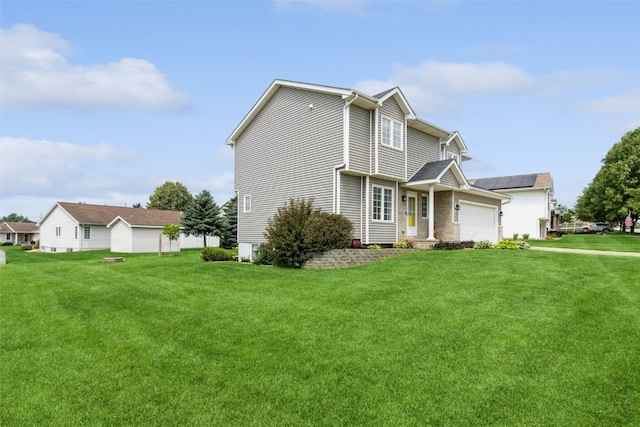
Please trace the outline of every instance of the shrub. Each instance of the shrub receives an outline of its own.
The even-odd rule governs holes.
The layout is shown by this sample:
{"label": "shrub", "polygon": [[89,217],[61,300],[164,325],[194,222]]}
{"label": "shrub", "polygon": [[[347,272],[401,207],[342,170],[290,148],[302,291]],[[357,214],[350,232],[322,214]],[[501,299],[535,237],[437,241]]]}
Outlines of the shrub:
{"label": "shrub", "polygon": [[513,236],[513,240],[515,240],[513,241],[518,240],[519,235],[518,233],[514,233]]}
{"label": "shrub", "polygon": [[[439,242],[433,245],[433,249],[436,250],[455,250],[464,249],[468,247],[468,242],[455,242],[443,241],[439,241]],[[470,247],[473,247],[473,243],[472,246]]]}
{"label": "shrub", "polygon": [[323,252],[334,249],[341,249],[350,247],[351,243],[353,227],[352,223],[345,215],[320,212],[315,212],[307,220],[303,228],[302,236],[304,244],[305,252]]}
{"label": "shrub", "polygon": [[488,240],[481,240],[483,241],[476,242],[474,246],[475,249],[492,249],[494,248],[494,244]]}
{"label": "shrub", "polygon": [[256,258],[253,261],[254,264],[259,265],[273,265],[273,254],[271,249],[269,249],[268,245],[264,243],[259,245]]}
{"label": "shrub", "polygon": [[509,239],[505,239],[495,244],[495,248],[498,249],[509,249],[513,250],[524,249],[529,249],[530,245],[523,241],[516,241]]}
{"label": "shrub", "polygon": [[215,247],[206,247],[201,250],[200,256],[202,260],[206,262],[213,261],[231,261],[234,259],[234,255],[233,251],[227,250],[223,248]]}
{"label": "shrub", "polygon": [[25,244],[27,243],[23,244],[22,243],[21,247],[23,251],[29,251],[33,249],[33,246],[30,244]]}
{"label": "shrub", "polygon": [[368,245],[367,248],[368,249],[376,250],[381,249],[381,246],[376,244],[370,244],[372,245]]}
{"label": "shrub", "polygon": [[11,242],[4,242],[3,241],[2,246],[13,246],[13,243]]}
{"label": "shrub", "polygon": [[269,218],[268,225],[264,232],[269,248],[272,252],[272,264],[281,267],[301,267],[308,257],[303,238],[303,231],[306,223],[313,214],[318,211],[313,209],[313,200],[297,199],[299,200],[289,199],[288,203],[278,209],[276,214],[271,218]]}
{"label": "shrub", "polygon": [[522,236],[523,240],[527,240],[529,239],[529,235],[528,233],[524,233]]}
{"label": "shrub", "polygon": [[403,241],[394,243],[393,246],[393,248],[403,248],[413,249],[415,246],[414,242],[409,240],[405,240]]}

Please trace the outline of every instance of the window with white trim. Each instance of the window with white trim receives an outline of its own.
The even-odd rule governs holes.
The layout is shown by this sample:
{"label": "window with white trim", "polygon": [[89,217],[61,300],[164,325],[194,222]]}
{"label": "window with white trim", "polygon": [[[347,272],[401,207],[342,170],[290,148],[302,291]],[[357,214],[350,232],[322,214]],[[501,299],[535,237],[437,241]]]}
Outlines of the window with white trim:
{"label": "window with white trim", "polygon": [[457,164],[460,164],[460,158],[458,154],[448,151],[447,152],[447,159],[455,159]]}
{"label": "window with white trim", "polygon": [[372,219],[376,221],[385,221],[389,222],[393,221],[393,194],[394,192],[392,188],[378,186],[374,185],[372,189],[373,197],[372,203],[373,207],[372,214]]}
{"label": "window with white trim", "polygon": [[78,237],[78,228],[76,225],[74,232],[74,237],[77,241]]}
{"label": "window with white trim", "polygon": [[424,218],[428,218],[428,209],[429,211],[428,202],[428,197],[426,196],[422,196],[421,199],[421,217]]}
{"label": "window with white trim", "polygon": [[85,226],[84,229],[84,240],[90,240],[91,238],[91,227],[89,226]]}
{"label": "window with white trim", "polygon": [[245,195],[244,198],[244,204],[243,211],[246,212],[251,212],[251,207],[252,209],[251,203],[252,205],[251,195]]}
{"label": "window with white trim", "polygon": [[11,234],[7,233],[6,236],[6,240],[11,240]]}
{"label": "window with white trim", "polygon": [[388,146],[399,150],[403,150],[402,139],[402,133],[403,128],[402,124],[398,122],[383,116],[381,119],[382,123],[382,140],[381,138],[382,145]]}
{"label": "window with white trim", "polygon": [[58,225],[55,229],[55,235],[56,237],[60,237],[61,235],[61,227],[59,226]]}

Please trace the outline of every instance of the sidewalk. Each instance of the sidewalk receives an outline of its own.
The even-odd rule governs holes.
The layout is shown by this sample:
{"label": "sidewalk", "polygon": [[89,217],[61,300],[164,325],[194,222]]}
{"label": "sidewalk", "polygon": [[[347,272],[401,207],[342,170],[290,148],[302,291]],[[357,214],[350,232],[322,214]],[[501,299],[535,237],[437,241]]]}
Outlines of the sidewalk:
{"label": "sidewalk", "polygon": [[544,247],[537,247],[531,246],[531,250],[545,251],[550,252],[559,252],[581,254],[597,255],[618,256],[636,257],[640,257],[640,253],[632,252],[606,251],[591,250],[575,249],[562,248]]}

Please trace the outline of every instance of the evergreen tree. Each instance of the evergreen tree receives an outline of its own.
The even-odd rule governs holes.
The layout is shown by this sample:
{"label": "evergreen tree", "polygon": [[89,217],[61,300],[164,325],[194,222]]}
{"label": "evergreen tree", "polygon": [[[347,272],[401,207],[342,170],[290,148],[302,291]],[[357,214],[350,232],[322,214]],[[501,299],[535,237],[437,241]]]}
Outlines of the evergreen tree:
{"label": "evergreen tree", "polygon": [[196,196],[186,209],[181,220],[185,235],[194,235],[198,236],[202,235],[204,238],[204,246],[207,247],[206,235],[210,235],[221,236],[225,222],[220,214],[220,208],[216,203],[208,190],[204,190]]}
{"label": "evergreen tree", "polygon": [[221,238],[221,246],[225,248],[232,248],[237,246],[237,213],[238,201],[237,196],[235,196],[227,202],[222,208],[224,219],[224,223],[223,232]]}

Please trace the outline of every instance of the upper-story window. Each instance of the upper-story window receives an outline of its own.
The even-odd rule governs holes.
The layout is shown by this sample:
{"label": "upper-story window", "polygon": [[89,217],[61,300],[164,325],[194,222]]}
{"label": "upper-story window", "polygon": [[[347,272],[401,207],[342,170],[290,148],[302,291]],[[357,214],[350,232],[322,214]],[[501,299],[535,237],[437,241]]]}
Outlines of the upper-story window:
{"label": "upper-story window", "polygon": [[245,195],[244,198],[244,204],[243,211],[246,212],[251,212],[251,207],[252,209],[251,203],[252,205],[251,195]]}
{"label": "upper-story window", "polygon": [[372,220],[393,222],[393,190],[392,188],[377,186],[373,185],[373,211]]}
{"label": "upper-story window", "polygon": [[402,151],[402,139],[403,141],[402,133],[403,127],[401,123],[388,118],[383,116],[382,119],[382,144]]}
{"label": "upper-story window", "polygon": [[447,150],[446,158],[449,159],[455,159],[456,162],[459,166],[460,162],[460,157],[458,154],[448,151]]}
{"label": "upper-story window", "polygon": [[62,227],[59,226],[55,227],[55,235],[56,237],[60,237],[61,235],[61,228]]}

